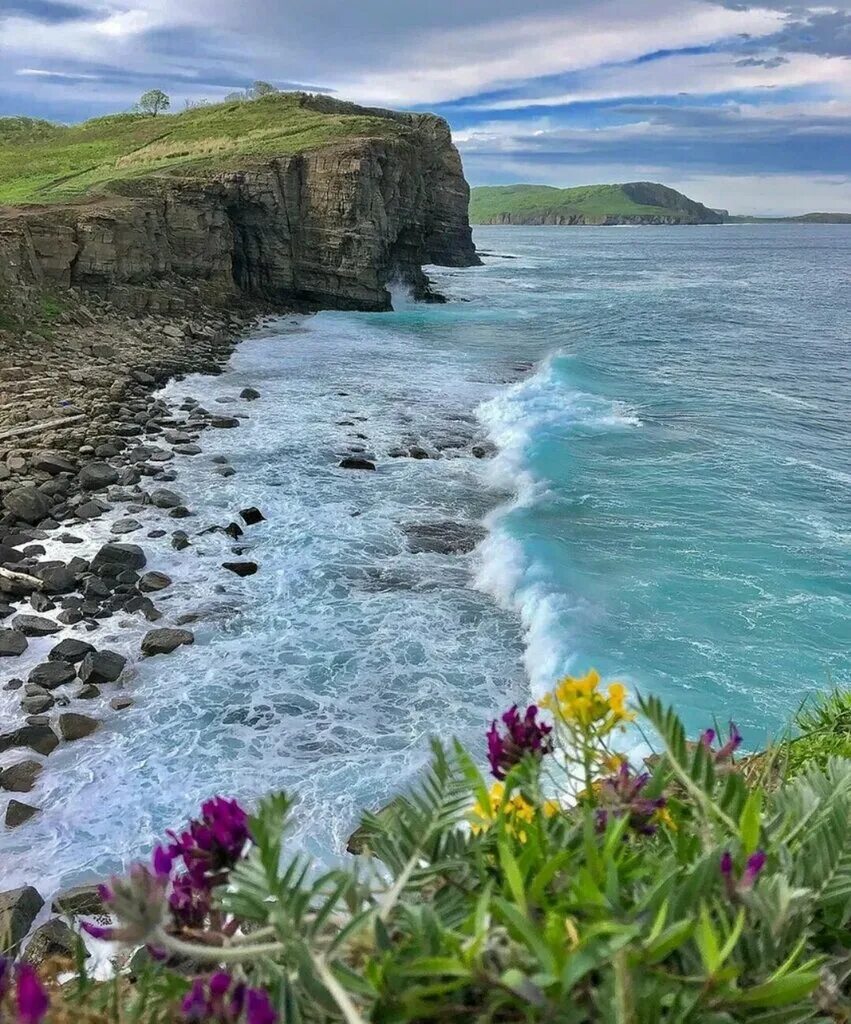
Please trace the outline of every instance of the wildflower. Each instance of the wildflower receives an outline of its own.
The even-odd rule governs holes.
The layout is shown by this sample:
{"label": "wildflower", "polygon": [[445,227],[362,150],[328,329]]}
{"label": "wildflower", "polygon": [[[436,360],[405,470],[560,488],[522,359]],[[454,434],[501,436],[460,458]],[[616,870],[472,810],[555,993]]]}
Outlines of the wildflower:
{"label": "wildflower", "polygon": [[747,858],[744,869],[737,879],[732,854],[726,850],[722,855],[720,863],[720,871],[728,896],[734,899],[738,894],[751,890],[764,867],[767,859],[764,851],[758,850]]}
{"label": "wildflower", "polygon": [[217,797],[203,803],[201,818],[190,821],[188,827],[179,837],[170,832],[173,842],[167,850],[173,861],[180,857],[189,872],[198,885],[212,887],[223,880],[222,875],[231,869],[241,857],[250,838],[247,814],[235,800]]}
{"label": "wildflower", "polygon": [[699,742],[713,755],[713,759],[717,764],[730,760],[735,752],[741,744],[743,739],[734,722],[730,720],[729,727],[729,738],[717,751],[712,748],[717,735],[715,730],[711,728],[707,729],[701,734]]}
{"label": "wildflower", "polygon": [[19,1024],[40,1024],[46,1014],[49,1007],[49,998],[33,967],[27,964],[20,964],[17,970],[17,977],[16,998]]}
{"label": "wildflower", "polygon": [[[472,831],[477,834],[487,831],[497,819],[500,814],[504,815],[506,831],[518,838],[521,843],[525,843],[528,837],[524,825],[533,823],[538,809],[520,793],[516,793],[506,799],[504,783],[495,781],[489,790],[487,807],[480,801],[475,802],[470,814],[470,822]],[[547,819],[553,816],[560,810],[557,801],[547,800],[542,805],[540,809]]]}
{"label": "wildflower", "polygon": [[532,703],[521,718],[516,704],[501,716],[505,729],[505,735],[501,735],[495,719],[487,733],[488,755],[493,775],[498,779],[504,779],[507,771],[527,754],[539,757],[552,751],[551,726],[537,720],[539,708]]}
{"label": "wildflower", "polygon": [[210,892],[196,883],[191,874],[187,872],[173,879],[171,891],[168,898],[168,904],[174,922],[184,928],[202,928],[211,908]]}
{"label": "wildflower", "polygon": [[627,761],[622,761],[616,773],[599,781],[594,791],[598,805],[596,813],[598,829],[605,829],[610,816],[617,818],[628,816],[630,828],[641,834],[650,835],[655,833],[660,823],[673,826],[664,797],[648,798],[641,795],[649,779],[649,773],[633,773]]}
{"label": "wildflower", "polygon": [[236,982],[228,972],[218,971],[207,979],[197,977],[181,1005],[182,1020],[186,1022],[203,1022],[207,1024],[275,1024],[279,1016],[272,1007],[267,991],[257,988],[247,988],[242,982]]}
{"label": "wildflower", "polygon": [[541,705],[552,711],[562,720],[568,724],[587,731],[592,729],[600,735],[605,735],[617,726],[634,718],[634,713],[628,710],[626,703],[627,692],[623,683],[615,682],[609,685],[605,694],[599,690],[600,678],[599,673],[592,669],[583,677],[564,676],[552,691],[542,699]]}

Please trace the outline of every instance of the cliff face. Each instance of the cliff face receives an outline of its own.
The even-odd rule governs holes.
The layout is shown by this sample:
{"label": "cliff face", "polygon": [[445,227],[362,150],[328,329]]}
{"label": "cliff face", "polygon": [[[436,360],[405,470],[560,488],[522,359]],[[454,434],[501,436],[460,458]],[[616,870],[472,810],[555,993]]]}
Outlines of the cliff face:
{"label": "cliff face", "polygon": [[[462,266],[478,264],[467,217],[469,190],[446,123],[436,116],[372,112],[401,122],[401,130],[386,138],[355,138],[299,154],[264,158],[242,168],[190,176],[158,176],[121,182],[105,197],[63,206],[6,208],[0,210],[0,291],[23,291],[29,286],[74,287],[104,296],[118,307],[138,311],[168,311],[170,302],[193,297],[218,305],[240,296],[279,303],[298,301],[320,306],[374,310],[389,309],[388,285],[398,279],[424,298],[428,292],[422,264]],[[344,112],[352,105],[337,104],[333,109]],[[318,97],[314,102],[333,105],[334,101]]]}

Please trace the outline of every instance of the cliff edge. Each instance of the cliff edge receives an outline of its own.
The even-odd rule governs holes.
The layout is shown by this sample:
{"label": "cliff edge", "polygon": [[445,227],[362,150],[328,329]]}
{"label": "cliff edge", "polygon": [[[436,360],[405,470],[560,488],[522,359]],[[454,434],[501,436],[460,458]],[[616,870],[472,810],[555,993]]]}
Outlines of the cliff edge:
{"label": "cliff edge", "polygon": [[[244,298],[274,305],[305,303],[313,306],[374,310],[390,308],[388,285],[399,280],[422,298],[429,295],[423,264],[465,266],[478,264],[468,220],[469,189],[447,123],[435,115],[395,113],[304,94],[281,94],[248,103],[220,104],[160,119],[126,114],[69,128],[48,127],[34,143],[14,139],[0,149],[0,198],[14,201],[0,208],[0,309],[39,291],[76,288],[108,300],[114,307],[137,313],[165,313],[194,304],[225,305]],[[15,169],[14,146],[27,145],[26,178]],[[101,162],[91,165],[93,151]]]}

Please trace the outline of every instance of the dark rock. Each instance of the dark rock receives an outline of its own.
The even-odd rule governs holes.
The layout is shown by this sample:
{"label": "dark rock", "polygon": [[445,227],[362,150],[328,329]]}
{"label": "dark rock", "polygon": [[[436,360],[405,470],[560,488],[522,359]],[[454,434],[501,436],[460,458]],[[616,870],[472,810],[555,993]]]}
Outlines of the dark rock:
{"label": "dark rock", "polygon": [[183,500],[180,495],[173,491],[166,488],[159,488],[150,493],[150,503],[156,507],[165,509],[180,506]]}
{"label": "dark rock", "polygon": [[407,536],[409,549],[414,553],[460,554],[472,551],[486,536],[486,530],[479,524],[450,521],[406,525],[403,530]]}
{"label": "dark rock", "polygon": [[109,531],[114,534],[125,534],[133,532],[141,528],[142,524],[137,520],[130,518],[125,518],[114,521]]}
{"label": "dark rock", "polygon": [[191,545],[187,534],[183,531],[175,531],[172,535],[171,542],[171,546],[176,550],[180,551]]}
{"label": "dark rock", "polygon": [[23,680],[17,678],[13,678],[3,685],[3,691],[14,691],[21,688],[23,685]]}
{"label": "dark rock", "polygon": [[23,552],[5,543],[0,543],[0,564],[13,564],[20,561],[26,557]]}
{"label": "dark rock", "polygon": [[53,901],[51,909],[54,913],[60,913],[70,917],[102,915],[106,913],[98,885],[81,885],[69,889],[59,894]]}
{"label": "dark rock", "polygon": [[84,466],[80,471],[78,479],[81,487],[86,490],[104,490],[111,485],[117,483],[119,479],[119,472],[106,462],[91,462]]}
{"label": "dark rock", "polygon": [[223,455],[216,455],[211,457],[211,462],[217,465],[224,465],[228,463],[227,457]]}
{"label": "dark rock", "polygon": [[28,677],[28,682],[44,688],[50,690],[73,680],[77,674],[74,666],[68,662],[57,660],[45,662],[33,668]]}
{"label": "dark rock", "polygon": [[250,507],[245,509],[240,510],[239,514],[247,526],[254,525],[265,520],[266,517],[255,507]]}
{"label": "dark rock", "polygon": [[53,610],[56,606],[54,602],[44,594],[40,592],[34,592],[30,598],[30,605],[34,611],[40,613]]}
{"label": "dark rock", "polygon": [[99,720],[77,713],[67,712],[59,715],[59,729],[63,739],[67,741],[74,741],[87,736],[96,731],[101,726]]}
{"label": "dark rock", "polygon": [[49,695],[35,695],[33,696],[25,696],[21,701],[21,708],[25,714],[34,716],[43,714],[50,710],[56,703],[55,699]]}
{"label": "dark rock", "polygon": [[369,470],[373,471],[377,468],[374,463],[366,459],[352,456],[343,458],[339,464],[339,468],[355,470]]}
{"label": "dark rock", "polygon": [[32,524],[38,523],[48,515],[50,508],[50,504],[46,496],[37,488],[29,486],[24,486],[8,492],[3,499],[3,506],[19,519]]}
{"label": "dark rock", "polygon": [[480,459],[491,458],[497,453],[497,449],[496,445],[489,441],[486,441],[475,444],[471,450],[474,457]]}
{"label": "dark rock", "polygon": [[114,682],[119,678],[125,667],[127,659],[116,652],[108,650],[100,651],[91,650],[84,658],[80,667],[79,676],[83,683],[101,685]]}
{"label": "dark rock", "polygon": [[168,515],[172,518],[178,518],[178,519],[190,517],[194,515],[187,507],[180,505],[169,510]]}
{"label": "dark rock", "polygon": [[32,790],[43,768],[41,763],[31,759],[17,762],[0,771],[0,788],[13,792],[28,792]]}
{"label": "dark rock", "polygon": [[228,526],[224,528],[224,532],[230,537],[235,540],[244,535],[243,529],[235,522],[231,522]]}
{"label": "dark rock", "polygon": [[0,892],[0,954],[16,955],[21,941],[28,933],[44,902],[37,890],[30,886]]}
{"label": "dark rock", "polygon": [[109,703],[112,709],[117,711],[124,710],[133,706],[133,702],[132,698],[125,696],[118,696],[111,699]]}
{"label": "dark rock", "polygon": [[28,747],[36,752],[46,756],[52,752],[58,744],[59,740],[51,728],[45,725],[27,725],[16,729],[9,733],[0,734],[0,753],[16,747]]}
{"label": "dark rock", "polygon": [[241,562],[230,562],[222,563],[222,567],[234,573],[238,576],[243,577],[253,575],[258,572],[258,567],[257,563],[250,561],[245,561]]}
{"label": "dark rock", "polygon": [[5,824],[7,828],[14,828],[23,824],[40,811],[40,808],[25,803],[14,798],[9,801],[6,809],[5,820]]}
{"label": "dark rock", "polygon": [[91,565],[92,572],[99,573],[107,565],[116,565],[120,567],[119,571],[126,568],[137,570],[143,568],[147,562],[143,549],[137,545],[121,543],[107,543],[102,546],[92,560]]}
{"label": "dark rock", "polygon": [[12,626],[29,637],[40,637],[49,635],[60,631],[61,626],[50,619],[38,616],[25,614],[18,614],[12,620]]}
{"label": "dark rock", "polygon": [[[21,961],[36,966],[42,965],[45,961],[54,959],[75,960],[78,948],[81,944],[81,939],[66,923],[58,919],[51,919],[37,928],[30,939],[21,957]],[[84,956],[88,958],[91,954],[85,951]]]}
{"label": "dark rock", "polygon": [[92,645],[84,641],[74,638],[65,638],[52,648],[48,655],[49,661],[62,661],[77,665],[84,657],[95,649]]}
{"label": "dark rock", "polygon": [[97,686],[93,685],[84,685],[75,695],[76,699],[88,700],[89,699],[94,699],[100,696],[101,692]]}
{"label": "dark rock", "polygon": [[240,421],[236,417],[218,416],[210,416],[209,425],[215,428],[234,428],[240,426]]}
{"label": "dark rock", "polygon": [[217,474],[225,478],[229,478],[235,475],[235,471],[233,467],[229,465],[221,465],[216,468]]}
{"label": "dark rock", "polygon": [[33,469],[55,475],[63,473],[73,474],[77,472],[77,468],[75,464],[55,452],[43,451],[35,454],[31,460],[31,465]]}
{"label": "dark rock", "polygon": [[28,642],[24,634],[15,629],[0,629],[0,657],[18,656],[24,652],[28,646]]}
{"label": "dark rock", "polygon": [[252,401],[260,398],[260,392],[251,387],[245,387],[240,393],[239,397],[242,399]]}
{"label": "dark rock", "polygon": [[138,589],[142,592],[155,592],[164,589],[172,584],[172,579],[164,573],[156,571],[150,571],[142,576],[138,584]]}
{"label": "dark rock", "polygon": [[94,500],[83,503],[78,506],[75,511],[76,516],[82,520],[89,520],[97,518],[105,512],[109,510],[109,506],[106,506],[101,502]]}
{"label": "dark rock", "polygon": [[66,566],[53,566],[36,570],[35,575],[42,580],[44,592],[50,594],[64,594],[73,591],[76,585],[76,574]]}
{"label": "dark rock", "polygon": [[141,648],[143,655],[150,656],[171,653],[180,646],[194,643],[194,635],[190,630],[167,628],[160,628],[149,631],[142,639]]}
{"label": "dark rock", "polygon": [[196,444],[190,443],[188,444],[182,444],[174,445],[173,449],[175,453],[189,456],[193,456],[201,454],[202,450],[200,446]]}

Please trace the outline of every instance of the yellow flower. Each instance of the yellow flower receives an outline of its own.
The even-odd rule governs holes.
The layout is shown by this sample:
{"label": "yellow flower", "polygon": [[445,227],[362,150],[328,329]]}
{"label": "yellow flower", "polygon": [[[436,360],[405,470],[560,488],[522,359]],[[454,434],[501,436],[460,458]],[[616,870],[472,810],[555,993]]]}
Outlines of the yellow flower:
{"label": "yellow flower", "polygon": [[[517,837],[521,843],[525,843],[528,837],[523,825],[533,823],[537,808],[518,793],[505,800],[505,785],[501,782],[494,782],[491,787],[488,794],[489,807],[484,807],[482,801],[476,801],[470,813],[470,825],[474,835],[488,830],[496,820],[501,811],[504,814],[507,832]],[[550,818],[559,811],[560,807],[555,801],[546,801],[541,809],[545,817]]]}
{"label": "yellow flower", "polygon": [[544,697],[540,703],[568,724],[587,730],[593,729],[600,735],[605,735],[620,723],[631,720],[635,715],[627,709],[627,691],[625,686],[618,682],[610,684],[605,695],[599,691],[600,678],[599,673],[592,669],[583,677],[566,676],[558,682],[552,692]]}
{"label": "yellow flower", "polygon": [[666,807],[661,807],[656,810],[654,814],[654,820],[663,825],[672,831],[677,831],[678,827],[671,815],[669,811]]}

